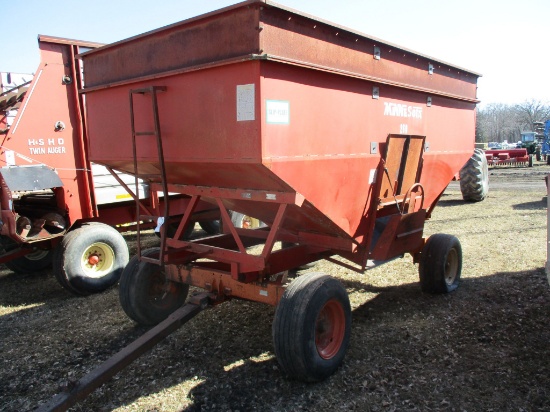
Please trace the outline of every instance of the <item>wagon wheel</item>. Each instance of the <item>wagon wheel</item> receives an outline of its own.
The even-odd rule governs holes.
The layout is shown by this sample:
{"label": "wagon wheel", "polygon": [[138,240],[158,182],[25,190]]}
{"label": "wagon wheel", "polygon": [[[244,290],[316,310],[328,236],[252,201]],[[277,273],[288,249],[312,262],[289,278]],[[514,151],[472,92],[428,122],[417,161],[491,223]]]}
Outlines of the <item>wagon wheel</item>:
{"label": "wagon wheel", "polygon": [[249,229],[255,229],[261,227],[266,227],[265,223],[262,222],[257,219],[247,215],[241,213],[235,212],[231,212],[231,220],[234,226],[238,228]]}
{"label": "wagon wheel", "polygon": [[[172,312],[182,306],[186,299],[189,289],[189,285],[167,280],[162,267],[153,263],[139,261],[138,256],[134,256],[125,268],[120,280],[119,295],[121,305],[127,315],[136,322],[143,325],[155,325],[167,318]],[[158,257],[161,248],[152,248],[144,251],[143,256],[148,257]]]}
{"label": "wagon wheel", "polygon": [[210,235],[215,235],[220,233],[220,220],[212,220],[210,221],[200,221],[199,224],[202,229],[207,233]]}
{"label": "wagon wheel", "polygon": [[[24,256],[5,262],[5,265],[12,271],[19,274],[28,274],[40,272],[50,267],[52,263],[52,256],[53,254],[52,250],[40,249],[36,248],[34,251]],[[10,238],[6,236],[0,236],[1,240],[1,246],[5,252],[8,252],[20,246],[20,245]]]}
{"label": "wagon wheel", "polygon": [[427,242],[422,251],[419,264],[419,271],[421,288],[424,292],[433,293],[449,293],[457,288],[460,280],[462,264],[462,251],[460,242],[456,237],[444,234],[435,234],[430,237]]}
{"label": "wagon wheel", "polygon": [[60,284],[71,292],[80,295],[87,295],[104,291],[116,283],[128,261],[129,255],[127,245],[121,234],[110,226],[100,223],[87,223],[65,235],[55,251],[53,261],[53,271]]}
{"label": "wagon wheel", "polygon": [[346,291],[340,282],[330,276],[319,273],[309,273],[295,279],[287,288],[277,308],[273,324],[273,336],[275,351],[278,361],[284,373],[292,378],[305,381],[320,381],[331,375],[341,365],[349,343],[351,327],[351,310],[348,296]]}
{"label": "wagon wheel", "polygon": [[[174,238],[178,228],[179,222],[171,222],[166,226],[168,231],[166,235],[170,238]],[[190,239],[193,234],[195,225],[195,221],[191,221],[186,228],[183,233],[183,239],[186,240]],[[155,235],[160,238],[160,232],[155,231]]]}

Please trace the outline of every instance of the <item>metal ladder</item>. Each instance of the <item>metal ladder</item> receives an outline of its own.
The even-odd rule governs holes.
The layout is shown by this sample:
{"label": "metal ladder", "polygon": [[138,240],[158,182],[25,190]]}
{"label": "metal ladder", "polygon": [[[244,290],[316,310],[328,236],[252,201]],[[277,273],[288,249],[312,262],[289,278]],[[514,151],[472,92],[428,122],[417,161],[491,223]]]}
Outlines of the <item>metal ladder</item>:
{"label": "metal ladder", "polygon": [[[139,260],[161,265],[163,265],[166,246],[166,230],[160,230],[160,251],[158,259],[141,255],[141,229],[140,225],[142,221],[159,219],[159,216],[153,215],[145,215],[140,213],[139,178],[150,181],[154,178],[160,178],[164,200],[164,212],[162,217],[167,225],[170,214],[168,196],[168,187],[166,179],[166,174],[158,109],[157,93],[166,91],[166,86],[151,86],[146,88],[132,89],[129,92],[133,154],[135,182],[136,188],[136,194],[135,199],[136,205],[137,227],[137,254]],[[140,136],[151,136],[155,137],[156,141],[158,160],[160,168],[160,173],[152,174],[139,174],[137,154],[137,147],[138,141]],[[135,131],[134,103],[134,95],[149,95],[151,99],[154,127],[154,131]]]}

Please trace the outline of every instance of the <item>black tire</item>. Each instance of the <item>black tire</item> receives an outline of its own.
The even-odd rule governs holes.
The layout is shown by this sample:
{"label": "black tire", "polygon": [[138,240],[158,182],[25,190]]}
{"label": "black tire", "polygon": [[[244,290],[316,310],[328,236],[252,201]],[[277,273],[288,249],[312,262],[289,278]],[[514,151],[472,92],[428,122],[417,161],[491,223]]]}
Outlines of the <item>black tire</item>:
{"label": "black tire", "polygon": [[456,237],[444,234],[433,234],[427,241],[421,253],[419,264],[420,285],[422,290],[429,293],[436,294],[449,293],[457,288],[460,280],[462,265],[462,251],[460,242]]}
{"label": "black tire", "polygon": [[[190,239],[193,234],[195,225],[195,222],[191,222],[185,230],[183,235],[183,239],[186,240]],[[175,235],[179,224],[177,223],[171,223],[168,227],[168,231],[167,236],[172,239]],[[160,232],[155,231],[155,235],[160,238]]]}
{"label": "black tire", "polygon": [[[119,296],[121,305],[126,314],[137,323],[148,326],[157,324],[164,320],[174,311],[183,305],[188,295],[189,285],[175,282],[167,281],[164,273],[161,267],[153,263],[139,261],[137,256],[134,256],[124,270],[119,284]],[[150,248],[142,254],[149,257],[158,256],[160,248]]]}
{"label": "black tire", "polygon": [[282,370],[289,378],[310,382],[320,381],[333,374],[342,363],[349,344],[351,328],[351,310],[348,296],[346,291],[340,282],[330,276],[319,273],[309,273],[299,277],[290,283],[282,297],[276,310],[272,329],[275,353]]}
{"label": "black tire", "polygon": [[210,235],[215,235],[220,233],[220,220],[212,220],[210,221],[200,221],[199,224],[202,229],[207,233]]}
{"label": "black tire", "polygon": [[487,197],[489,190],[489,177],[488,164],[483,150],[476,148],[472,156],[459,172],[460,182],[460,186],[463,198],[465,201],[476,202],[482,201]]}
{"label": "black tire", "polygon": [[72,293],[85,296],[90,294],[102,292],[117,283],[129,259],[128,247],[122,235],[112,227],[101,223],[86,223],[81,226],[67,233],[57,247],[54,256],[53,267],[54,273],[60,284]]}
{"label": "black tire", "polygon": [[[24,256],[5,262],[6,267],[15,273],[22,274],[31,274],[41,272],[50,268],[52,264],[53,251],[48,249],[42,249],[36,248],[34,251]],[[1,243],[5,252],[8,252],[20,246],[17,242],[6,236],[1,236]]]}

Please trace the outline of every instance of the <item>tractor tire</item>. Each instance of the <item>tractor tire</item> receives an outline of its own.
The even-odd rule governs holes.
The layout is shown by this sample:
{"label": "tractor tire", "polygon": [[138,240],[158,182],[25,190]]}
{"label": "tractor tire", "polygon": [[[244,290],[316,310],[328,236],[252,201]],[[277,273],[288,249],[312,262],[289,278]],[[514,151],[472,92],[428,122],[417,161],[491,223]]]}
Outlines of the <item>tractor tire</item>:
{"label": "tractor tire", "polygon": [[335,372],[342,363],[349,344],[351,329],[351,310],[348,296],[346,291],[340,282],[330,276],[320,273],[308,273],[293,280],[287,288],[282,297],[276,310],[272,329],[275,353],[284,374],[291,378],[308,382],[314,382],[323,380]]}
{"label": "tractor tire", "polygon": [[[13,272],[19,274],[29,274],[38,273],[50,268],[52,264],[52,259],[53,251],[48,249],[37,249],[32,252],[24,256],[5,262],[5,266]],[[1,245],[5,252],[8,252],[18,247],[20,245],[7,236],[0,236]]]}
{"label": "tractor tire", "polygon": [[96,222],[92,223],[86,223],[66,234],[55,250],[53,262],[53,271],[60,284],[72,293],[84,296],[103,291],[117,283],[129,259],[128,247],[123,237],[116,229],[104,224]]}
{"label": "tractor tire", "polygon": [[462,251],[460,242],[455,236],[444,234],[435,234],[430,236],[421,253],[419,264],[419,273],[421,289],[425,292],[435,294],[441,294],[451,292],[457,288],[460,280],[462,264]]}
{"label": "tractor tire", "polygon": [[471,202],[478,202],[483,200],[487,197],[489,190],[489,181],[488,162],[482,149],[475,149],[474,153],[472,156],[459,172],[461,193],[462,191],[463,200]]}
{"label": "tractor tire", "polygon": [[200,221],[199,224],[202,229],[208,234],[211,235],[215,235],[220,233],[220,220],[212,220],[210,221]]}
{"label": "tractor tire", "polygon": [[[126,314],[137,323],[147,326],[156,325],[165,319],[174,311],[183,305],[188,295],[189,285],[175,282],[167,281],[162,267],[152,263],[139,261],[138,256],[134,256],[124,270],[119,284],[119,296],[121,305]],[[152,248],[144,251],[143,256],[149,257],[158,256],[160,248]]]}

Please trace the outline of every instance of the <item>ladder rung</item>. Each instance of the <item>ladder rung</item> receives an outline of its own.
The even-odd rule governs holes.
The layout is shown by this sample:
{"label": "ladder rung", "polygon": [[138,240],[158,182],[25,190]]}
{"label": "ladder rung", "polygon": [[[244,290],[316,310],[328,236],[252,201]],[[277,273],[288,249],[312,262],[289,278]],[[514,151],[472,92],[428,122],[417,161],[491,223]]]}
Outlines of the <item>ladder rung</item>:
{"label": "ladder rung", "polygon": [[[161,249],[158,259],[142,256],[141,252],[142,248],[140,236],[141,226],[140,222],[157,221],[161,218],[168,219],[169,213],[167,198],[168,194],[165,182],[165,165],[158,111],[157,92],[162,92],[166,91],[166,86],[153,86],[144,88],[130,90],[130,103],[131,125],[134,160],[134,173],[138,178],[159,181],[163,184],[163,194],[165,197],[165,207],[164,216],[152,215],[139,215],[140,201],[138,195],[134,199],[138,210],[137,229],[137,253],[142,261],[161,265],[166,252],[166,232],[161,237]],[[160,173],[148,174],[140,174],[136,152],[137,152],[137,142],[144,142],[140,139],[136,139],[137,136],[151,136],[155,138],[157,145],[158,159],[160,166]],[[150,95],[154,120],[153,131],[136,131],[134,117],[134,94]],[[140,188],[136,188],[138,194]]]}

